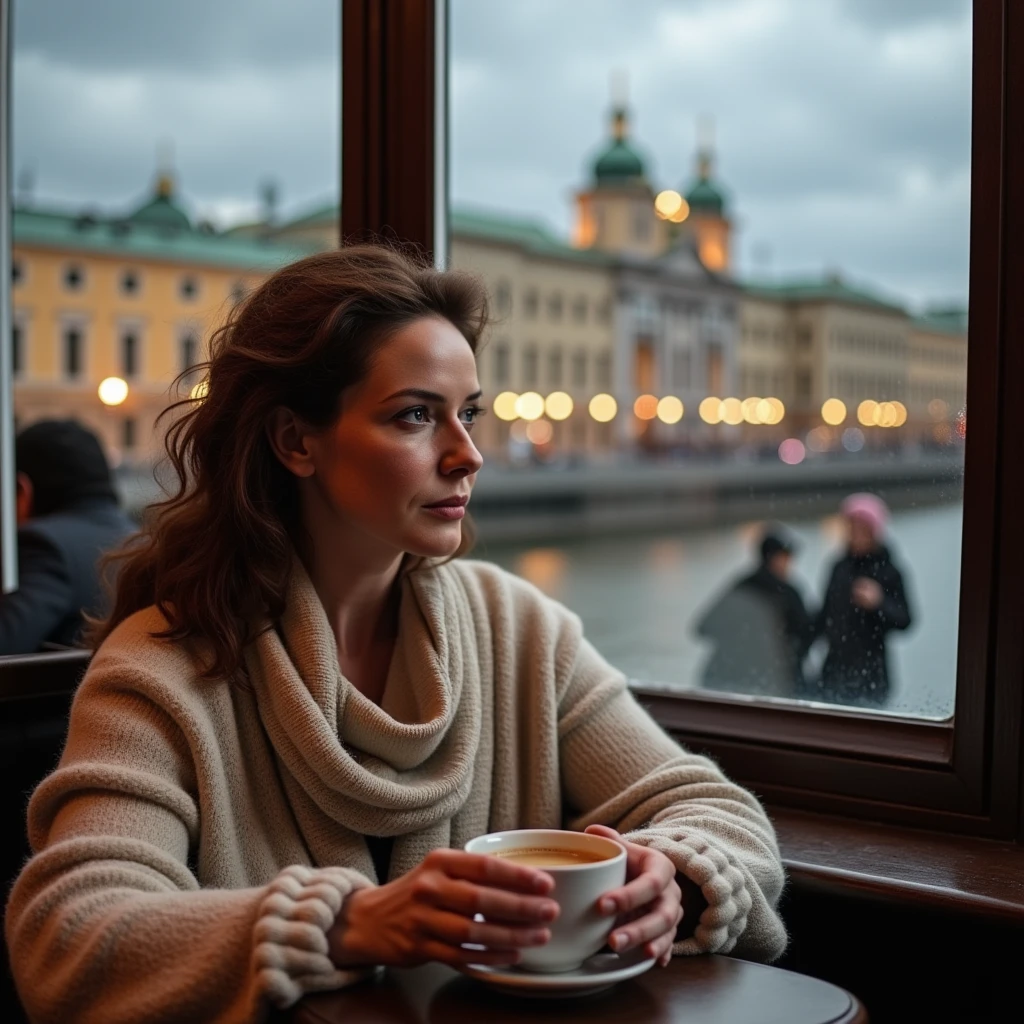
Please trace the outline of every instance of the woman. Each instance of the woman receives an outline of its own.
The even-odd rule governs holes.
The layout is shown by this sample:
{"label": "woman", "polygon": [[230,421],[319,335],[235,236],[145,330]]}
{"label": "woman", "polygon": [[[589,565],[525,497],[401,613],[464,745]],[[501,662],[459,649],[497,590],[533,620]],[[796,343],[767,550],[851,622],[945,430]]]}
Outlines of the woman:
{"label": "woman", "polygon": [[656,727],[581,633],[577,617],[524,582],[486,563],[456,559],[468,546],[464,514],[481,461],[471,437],[480,398],[474,356],[486,319],[484,295],[472,278],[422,267],[387,249],[356,246],[307,258],[279,271],[251,296],[212,341],[207,393],[170,429],[168,447],[181,489],[158,508],[122,564],[113,614],[97,628],[98,651],[76,697],[63,760],[30,801],[29,828],[35,854],[12,891],[5,925],[19,991],[36,1021],[258,1020],[266,1005],[288,1006],[307,992],[338,987],[378,965],[516,963],[521,948],[545,942],[555,913],[550,875],[460,850],[467,839],[493,829],[570,826],[625,837],[628,883],[602,902],[601,912],[619,918],[609,942],[618,951],[639,947],[665,964],[672,952],[727,951],[768,959],[781,954],[786,935],[773,909],[784,881],[772,829],[758,802],[705,759],[682,751]]}
{"label": "woman", "polygon": [[815,630],[828,641],[828,651],[823,665],[820,686],[810,694],[814,698],[839,703],[880,707],[888,699],[891,679],[886,651],[887,635],[894,630],[907,630],[912,620],[903,577],[882,540],[889,517],[888,508],[880,498],[871,493],[858,493],[846,498],[840,508],[848,533],[848,549],[833,567]]}

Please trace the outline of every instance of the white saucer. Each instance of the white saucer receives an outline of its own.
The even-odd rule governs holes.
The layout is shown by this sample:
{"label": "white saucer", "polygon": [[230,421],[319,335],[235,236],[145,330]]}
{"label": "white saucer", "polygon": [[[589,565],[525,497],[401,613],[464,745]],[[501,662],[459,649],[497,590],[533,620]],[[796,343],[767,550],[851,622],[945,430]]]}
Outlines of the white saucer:
{"label": "white saucer", "polygon": [[655,958],[645,956],[641,948],[629,952],[622,956],[608,951],[593,955],[575,970],[551,974],[527,971],[517,967],[504,967],[480,965],[469,965],[463,968],[463,972],[503,992],[522,996],[540,998],[561,998],[592,994],[608,988],[619,982],[632,978],[648,970],[655,962]]}

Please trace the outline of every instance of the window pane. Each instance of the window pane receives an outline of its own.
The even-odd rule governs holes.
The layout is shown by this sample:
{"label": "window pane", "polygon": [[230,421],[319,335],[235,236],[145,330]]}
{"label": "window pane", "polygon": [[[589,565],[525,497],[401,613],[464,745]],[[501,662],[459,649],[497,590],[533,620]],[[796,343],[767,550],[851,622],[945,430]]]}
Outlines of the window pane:
{"label": "window pane", "polygon": [[481,384],[491,399],[501,390],[568,390],[572,413],[533,420],[486,418],[477,432],[487,461],[473,499],[482,552],[574,607],[602,652],[640,683],[850,705],[934,717],[949,716],[954,699],[959,584],[969,247],[971,11],[969,0],[809,3],[798,0],[641,0],[627,5],[574,0],[493,5],[451,0],[451,255],[454,264],[482,274],[494,296],[523,296],[501,320],[502,344],[522,379],[497,380],[498,361],[480,360]]}
{"label": "window pane", "polygon": [[[282,4],[236,0],[127,5],[121,0],[48,3],[15,0],[13,27],[12,112],[13,223],[12,292],[18,334],[15,408],[22,427],[44,418],[76,418],[98,433],[135,503],[145,497],[150,464],[161,449],[162,431],[155,425],[178,373],[204,361],[210,334],[270,271],[306,253],[336,243],[340,100],[340,3],[306,0]],[[98,385],[112,376],[128,384],[103,390],[106,397],[122,399],[114,410],[103,405]],[[202,372],[185,377],[179,394],[186,397]]]}

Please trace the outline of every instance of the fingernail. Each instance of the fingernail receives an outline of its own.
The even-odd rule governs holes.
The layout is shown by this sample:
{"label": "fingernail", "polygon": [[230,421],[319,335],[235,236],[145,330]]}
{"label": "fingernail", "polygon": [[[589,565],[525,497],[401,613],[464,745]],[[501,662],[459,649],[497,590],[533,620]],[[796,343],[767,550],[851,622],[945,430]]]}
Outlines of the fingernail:
{"label": "fingernail", "polygon": [[600,909],[602,913],[609,914],[615,910],[615,902],[610,898],[605,898],[600,901]]}
{"label": "fingernail", "polygon": [[553,901],[543,907],[542,912],[542,917],[547,920],[552,921],[559,915],[560,909],[559,905]]}
{"label": "fingernail", "polygon": [[610,947],[615,951],[619,951],[625,944],[627,940],[625,936],[620,933],[611,936],[609,943]]}
{"label": "fingernail", "polygon": [[531,933],[530,938],[531,945],[542,945],[547,943],[550,938],[550,932],[546,929],[540,929]]}

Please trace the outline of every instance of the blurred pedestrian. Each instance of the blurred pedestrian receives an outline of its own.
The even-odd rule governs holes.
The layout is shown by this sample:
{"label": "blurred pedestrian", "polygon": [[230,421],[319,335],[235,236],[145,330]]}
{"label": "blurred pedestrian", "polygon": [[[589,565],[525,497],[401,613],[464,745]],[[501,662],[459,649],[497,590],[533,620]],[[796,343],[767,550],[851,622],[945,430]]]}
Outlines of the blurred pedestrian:
{"label": "blurred pedestrian", "polygon": [[793,696],[804,686],[803,663],[814,636],[814,625],[799,591],[790,580],[796,544],[793,538],[781,528],[772,528],[763,535],[759,548],[760,560],[757,568],[734,583],[703,616],[697,626],[698,633],[715,644],[703,674],[703,686],[712,689],[777,696]]}
{"label": "blurred pedestrian", "polygon": [[840,509],[846,525],[848,539],[847,550],[833,567],[816,628],[829,644],[819,684],[809,695],[834,703],[879,706],[887,702],[892,680],[887,655],[887,635],[894,630],[907,630],[912,621],[904,580],[883,540],[889,518],[889,510],[881,498],[869,493],[857,493],[844,500]]}
{"label": "blurred pedestrian", "polygon": [[95,613],[104,610],[97,562],[102,553],[119,545],[135,528],[119,507],[110,471],[97,436],[74,420],[36,422],[18,434],[15,443],[17,481],[16,498],[18,530],[18,590],[0,596],[0,654],[20,654],[76,645],[83,623],[83,610]]}

